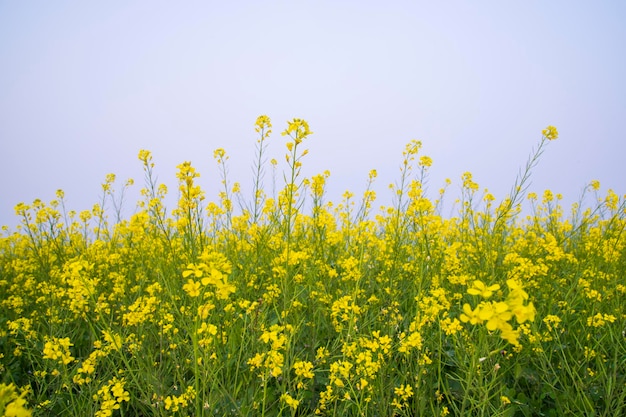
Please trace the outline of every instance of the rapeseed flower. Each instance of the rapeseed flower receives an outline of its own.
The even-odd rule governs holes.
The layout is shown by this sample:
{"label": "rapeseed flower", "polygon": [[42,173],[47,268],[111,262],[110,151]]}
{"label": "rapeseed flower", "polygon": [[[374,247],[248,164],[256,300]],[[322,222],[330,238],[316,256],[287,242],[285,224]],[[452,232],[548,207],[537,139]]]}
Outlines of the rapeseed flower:
{"label": "rapeseed flower", "polygon": [[125,401],[128,402],[130,399],[129,393],[124,388],[126,382],[124,378],[119,379],[116,377],[110,380],[99,389],[96,395],[95,394],[93,399],[100,402],[100,408],[95,414],[96,417],[109,417],[113,415],[114,410],[120,409],[121,403]]}
{"label": "rapeseed flower", "polygon": [[475,280],[472,287],[467,290],[467,293],[471,295],[479,295],[486,299],[492,296],[494,292],[500,289],[500,284],[494,284],[487,287],[483,282],[479,280]]}
{"label": "rapeseed flower", "polygon": [[423,339],[421,334],[417,331],[412,331],[407,337],[405,333],[400,333],[400,345],[398,348],[398,352],[408,354],[414,349],[418,350],[422,348],[423,343]]}
{"label": "rapeseed flower", "polygon": [[300,403],[300,401],[296,399],[295,399],[288,393],[283,393],[280,397],[281,402],[282,402],[293,410],[297,409]]}
{"label": "rapeseed flower", "polygon": [[268,131],[268,134],[271,133],[272,124],[271,123],[271,119],[266,115],[262,115],[258,117],[257,118],[255,122],[255,129],[257,133],[262,133],[260,132]]}
{"label": "rapeseed flower", "polygon": [[504,328],[507,323],[513,316],[507,303],[503,302],[492,302],[488,303],[482,303],[479,307],[479,311],[478,316],[481,321],[487,321],[486,325],[487,329],[492,331],[498,329]]}
{"label": "rapeseed flower", "polygon": [[64,338],[46,337],[46,340],[43,351],[43,358],[52,360],[64,365],[68,365],[74,361],[74,357],[71,355],[70,348],[73,345],[68,337]]}
{"label": "rapeseed flower", "polygon": [[406,401],[413,396],[413,390],[411,386],[412,385],[405,385],[403,384],[398,387],[395,387],[394,390],[395,395],[399,397],[404,401]]}
{"label": "rapeseed flower", "polygon": [[175,395],[168,396],[164,399],[164,403],[165,409],[174,412],[180,411],[185,408],[189,406],[191,402],[196,398],[196,393],[194,388],[190,386],[181,394],[177,396]]}
{"label": "rapeseed flower", "polygon": [[447,317],[440,321],[441,330],[442,329],[446,335],[450,335],[455,334],[463,330],[463,328],[460,323],[458,319],[454,318],[454,319],[449,318],[451,317]]}
{"label": "rapeseed flower", "polygon": [[306,361],[298,361],[294,363],[293,368],[296,375],[296,376],[306,378],[312,378],[314,377],[313,368],[313,363]]}
{"label": "rapeseed flower", "polygon": [[556,127],[550,125],[543,130],[542,129],[542,134],[546,139],[551,140],[556,140],[558,137],[558,132],[556,128]]}
{"label": "rapeseed flower", "polygon": [[607,323],[612,323],[616,321],[616,317],[614,315],[598,313],[595,315],[587,318],[587,326],[596,328],[604,326]]}
{"label": "rapeseed flower", "polygon": [[197,297],[200,295],[200,291],[201,287],[200,283],[191,279],[189,279],[186,284],[183,285],[183,290],[191,297]]}
{"label": "rapeseed flower", "polygon": [[463,322],[468,322],[473,325],[480,324],[482,321],[479,316],[479,309],[473,310],[470,305],[471,304],[465,303],[462,308],[463,312],[460,316],[460,320]]}
{"label": "rapeseed flower", "polygon": [[288,135],[292,137],[296,145],[301,143],[303,139],[312,134],[314,132],[311,132],[308,124],[305,120],[296,118],[292,119],[294,120],[288,122],[288,127],[282,133],[283,136]]}

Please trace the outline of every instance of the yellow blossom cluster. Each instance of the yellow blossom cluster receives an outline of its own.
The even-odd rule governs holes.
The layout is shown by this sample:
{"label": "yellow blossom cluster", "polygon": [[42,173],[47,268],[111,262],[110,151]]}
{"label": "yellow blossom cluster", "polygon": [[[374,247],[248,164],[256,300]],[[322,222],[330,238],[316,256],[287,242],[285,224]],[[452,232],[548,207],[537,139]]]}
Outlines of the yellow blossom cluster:
{"label": "yellow blossom cluster", "polygon": [[273,325],[262,333],[258,339],[264,343],[266,348],[264,352],[258,353],[247,361],[248,365],[254,370],[258,372],[259,377],[263,380],[273,377],[278,377],[283,373],[284,359],[284,352],[288,338],[288,333],[293,330],[290,326]]}
{"label": "yellow blossom cluster", "polygon": [[228,274],[231,272],[231,266],[221,253],[205,251],[199,256],[200,263],[191,263],[187,265],[187,269],[182,273],[183,278],[187,278],[187,282],[182,287],[190,297],[197,297],[204,293],[206,287],[211,288],[217,299],[223,300],[228,298],[230,294],[235,293],[236,287],[227,281]]}
{"label": "yellow blossom cluster", "polygon": [[96,417],[109,417],[113,415],[114,410],[118,410],[123,402],[128,402],[130,398],[129,392],[125,390],[125,386],[126,382],[125,378],[118,379],[116,376],[99,389],[96,395],[94,395],[94,400],[100,402],[100,408],[95,414]]}
{"label": "yellow blossom cluster", "polygon": [[[485,323],[486,327],[489,331],[499,330],[501,338],[514,345],[519,345],[519,330],[515,330],[510,322],[514,318],[521,324],[527,321],[533,321],[535,316],[536,311],[532,302],[526,303],[529,297],[527,292],[523,290],[521,284],[517,281],[513,279],[508,279],[506,283],[509,289],[508,297],[503,301],[483,301],[473,310],[469,303],[463,304],[463,312],[460,316],[460,321],[476,325]],[[485,299],[489,298],[496,291],[500,289],[498,283],[487,287],[481,280],[476,280],[473,284],[466,292],[471,295],[477,295]]]}
{"label": "yellow blossom cluster", "polygon": [[175,395],[171,395],[167,396],[164,400],[164,406],[166,410],[173,412],[177,412],[187,408],[190,404],[195,398],[196,394],[193,387],[188,387],[184,392],[177,396]]}
{"label": "yellow blossom cluster", "polygon": [[43,354],[43,359],[49,359],[63,365],[68,365],[74,361],[74,357],[71,355],[70,348],[73,345],[68,337],[65,338],[47,337],[44,345]]}

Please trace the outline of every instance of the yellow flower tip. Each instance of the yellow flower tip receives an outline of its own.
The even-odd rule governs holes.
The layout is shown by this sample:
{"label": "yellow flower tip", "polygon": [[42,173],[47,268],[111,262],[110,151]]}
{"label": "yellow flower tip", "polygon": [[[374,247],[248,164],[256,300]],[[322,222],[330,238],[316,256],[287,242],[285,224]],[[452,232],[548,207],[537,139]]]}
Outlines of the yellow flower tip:
{"label": "yellow flower tip", "polygon": [[308,123],[302,119],[294,118],[292,121],[288,122],[288,126],[286,130],[282,132],[282,136],[288,135],[292,136],[298,145],[306,136],[313,134],[310,130]]}
{"label": "yellow flower tip", "polygon": [[592,187],[594,191],[596,191],[600,189],[600,182],[597,180],[593,180],[591,183],[591,187]]}
{"label": "yellow flower tip", "polygon": [[271,119],[266,115],[261,115],[256,119],[255,126],[258,132],[263,129],[270,129],[272,128]]}
{"label": "yellow flower tip", "polygon": [[556,140],[558,137],[558,133],[557,128],[551,125],[542,130],[543,135],[546,139],[551,140]]}
{"label": "yellow flower tip", "polygon": [[420,166],[425,167],[431,167],[433,162],[431,157],[426,156],[422,156],[420,159],[419,164]]}
{"label": "yellow flower tip", "polygon": [[144,163],[147,163],[152,159],[151,152],[147,150],[143,149],[141,149],[138,154],[138,159]]}
{"label": "yellow flower tip", "polygon": [[226,154],[224,149],[222,148],[218,148],[214,150],[214,159],[222,159],[224,158]]}

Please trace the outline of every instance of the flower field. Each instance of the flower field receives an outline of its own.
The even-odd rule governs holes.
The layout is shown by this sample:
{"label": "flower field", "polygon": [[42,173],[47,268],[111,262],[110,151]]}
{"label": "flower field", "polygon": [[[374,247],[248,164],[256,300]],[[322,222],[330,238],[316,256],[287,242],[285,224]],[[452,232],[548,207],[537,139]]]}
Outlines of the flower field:
{"label": "flower field", "polygon": [[[324,194],[329,172],[306,178],[300,173],[311,131],[305,120],[293,119],[282,134],[287,139],[282,176],[275,159],[266,163],[272,125],[268,116],[256,119],[257,159],[253,162],[252,195],[243,197],[239,184],[229,182],[226,151],[218,148],[213,155],[223,177],[217,201],[209,201],[196,180],[200,175],[188,161],[178,166],[178,203],[171,212],[164,204],[168,189],[157,181],[151,152],[138,152],[146,176],[137,209],[127,220],[120,215],[121,199],[112,173],[102,186],[102,201],[88,211],[67,211],[60,189],[55,201],[16,205],[21,224],[15,233],[4,228],[0,250],[0,416],[510,416],[626,416],[626,200],[610,190],[600,196],[600,183],[591,181],[580,201],[565,213],[556,194],[527,192],[531,174],[544,150],[559,136],[554,126],[545,129],[506,199],[499,202],[464,173],[454,217],[440,214],[447,184],[432,199],[423,186],[432,160],[419,154],[421,142],[410,141],[401,156],[398,180],[392,187],[393,205],[374,210],[376,171],[370,171],[362,197],[346,192],[341,202],[328,202]],[[265,184],[271,173],[278,190],[270,194]]]}

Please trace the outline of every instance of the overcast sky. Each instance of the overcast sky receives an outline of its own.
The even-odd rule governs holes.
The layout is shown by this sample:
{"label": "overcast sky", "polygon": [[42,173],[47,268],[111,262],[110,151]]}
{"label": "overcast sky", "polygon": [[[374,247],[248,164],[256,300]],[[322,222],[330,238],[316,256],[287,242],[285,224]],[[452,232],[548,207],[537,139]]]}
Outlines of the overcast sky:
{"label": "overcast sky", "polygon": [[200,183],[214,201],[220,181],[212,150],[222,146],[230,156],[230,179],[249,189],[255,150],[254,120],[263,113],[273,118],[274,132],[269,144],[269,156],[283,161],[286,138],[279,135],[290,118],[307,119],[314,133],[305,144],[311,152],[303,161],[306,176],[330,170],[329,197],[337,202],[344,189],[362,193],[369,169],[377,169],[379,204],[389,203],[388,183],[398,180],[402,149],[412,138],[423,141],[423,154],[434,158],[429,183],[434,196],[446,177],[454,181],[448,192],[451,200],[458,196],[463,171],[472,171],[475,181],[501,198],[506,195],[544,127],[555,124],[560,133],[559,141],[551,142],[533,176],[532,190],[540,192],[547,188],[565,195],[567,203],[577,200],[583,187],[594,179],[621,195],[626,194],[626,177],[624,123],[626,119],[626,2],[620,1],[271,1],[133,2],[27,1],[0,1],[0,224],[14,225],[17,220],[12,210],[16,203],[53,199],[56,189],[65,189],[69,209],[85,210],[100,200],[100,186],[108,172],[118,174],[118,185],[131,176],[137,183],[128,205],[132,211],[144,175],[136,155],[141,148],[152,150],[159,180],[168,184],[175,201],[176,165],[189,159],[201,174]]}

